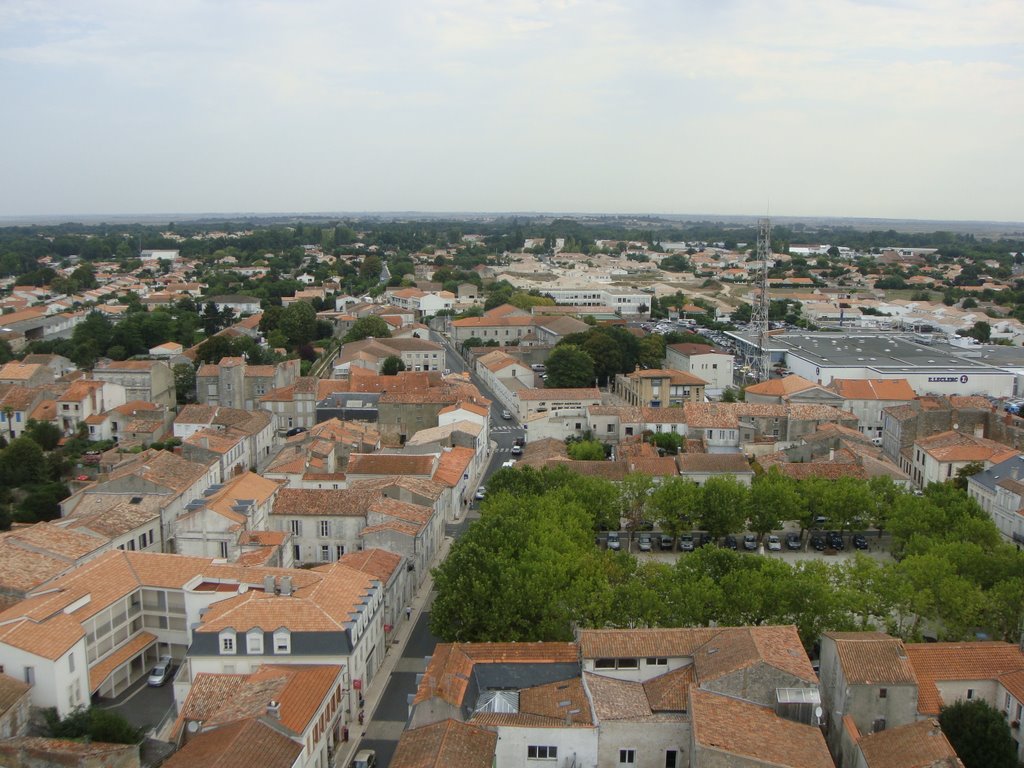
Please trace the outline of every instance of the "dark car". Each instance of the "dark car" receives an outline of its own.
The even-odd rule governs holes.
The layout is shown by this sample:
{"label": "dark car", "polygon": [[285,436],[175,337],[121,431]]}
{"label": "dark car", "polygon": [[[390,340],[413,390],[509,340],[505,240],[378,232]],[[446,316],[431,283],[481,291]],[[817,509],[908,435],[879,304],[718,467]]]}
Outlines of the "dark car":
{"label": "dark car", "polygon": [[722,547],[727,549],[736,550],[738,549],[738,543],[736,537],[733,535],[727,535],[723,540]]}
{"label": "dark car", "polygon": [[826,541],[824,536],[820,534],[815,534],[810,538],[809,543],[811,547],[817,551],[822,551],[826,549]]}
{"label": "dark car", "polygon": [[291,437],[305,432],[308,430],[304,427],[295,427],[290,429],[285,433],[287,437]]}
{"label": "dark car", "polygon": [[869,548],[867,539],[865,535],[861,533],[853,535],[852,541],[853,547],[858,550],[866,550]]}
{"label": "dark car", "polygon": [[798,533],[789,533],[786,537],[786,545],[789,550],[798,550],[802,547],[801,535]]}
{"label": "dark car", "polygon": [[758,545],[758,537],[754,534],[744,534],[743,545],[745,550],[752,551],[757,549]]}
{"label": "dark car", "polygon": [[838,532],[833,531],[826,534],[826,540],[828,547],[837,550],[843,550],[845,547],[842,534]]}
{"label": "dark car", "polygon": [[714,537],[710,534],[705,532],[705,533],[700,534],[697,541],[697,545],[701,547],[709,545],[714,543]]}
{"label": "dark car", "polygon": [[661,535],[659,539],[659,545],[661,550],[666,551],[672,551],[674,548],[674,538],[669,535]]}

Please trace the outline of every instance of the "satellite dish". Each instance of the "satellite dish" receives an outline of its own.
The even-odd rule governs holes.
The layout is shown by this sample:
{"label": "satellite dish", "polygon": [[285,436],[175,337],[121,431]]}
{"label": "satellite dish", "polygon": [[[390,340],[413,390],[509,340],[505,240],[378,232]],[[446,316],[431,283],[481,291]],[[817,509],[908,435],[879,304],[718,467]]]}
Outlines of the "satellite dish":
{"label": "satellite dish", "polygon": [[201,724],[197,721],[189,721],[187,725],[187,731],[194,734],[198,732]]}
{"label": "satellite dish", "polygon": [[815,717],[819,719],[819,721],[823,714],[823,710],[821,706],[817,706],[814,711]]}

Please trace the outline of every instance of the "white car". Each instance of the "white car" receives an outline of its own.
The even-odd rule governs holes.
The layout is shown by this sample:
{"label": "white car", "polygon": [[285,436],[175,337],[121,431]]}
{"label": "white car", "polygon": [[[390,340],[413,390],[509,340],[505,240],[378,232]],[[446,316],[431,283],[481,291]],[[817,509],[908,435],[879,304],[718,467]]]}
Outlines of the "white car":
{"label": "white car", "polygon": [[479,486],[475,493],[475,499],[480,500],[485,499],[486,490],[485,486]]}
{"label": "white car", "polygon": [[160,660],[154,668],[152,669],[147,681],[148,686],[153,687],[160,687],[166,684],[171,678],[174,667],[172,657],[165,655]]}
{"label": "white car", "polygon": [[779,536],[775,535],[769,535],[767,538],[767,549],[770,551],[781,551],[782,547],[781,541]]}
{"label": "white car", "polygon": [[502,419],[507,420],[511,420],[512,418],[512,414],[507,410],[503,410],[501,416],[502,414]]}

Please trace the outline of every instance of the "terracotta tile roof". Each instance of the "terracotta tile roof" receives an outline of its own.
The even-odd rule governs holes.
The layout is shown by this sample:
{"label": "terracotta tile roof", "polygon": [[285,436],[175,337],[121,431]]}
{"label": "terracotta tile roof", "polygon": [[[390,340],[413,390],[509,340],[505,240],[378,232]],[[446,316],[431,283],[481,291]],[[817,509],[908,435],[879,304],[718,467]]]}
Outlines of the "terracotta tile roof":
{"label": "terracotta tile roof", "polygon": [[830,632],[825,635],[834,641],[845,681],[855,684],[875,684],[916,685],[917,679],[902,640],[880,632]]}
{"label": "terracotta tile roof", "polygon": [[193,768],[198,765],[207,768],[251,768],[258,765],[262,768],[293,768],[303,750],[302,745],[277,732],[270,726],[256,719],[244,719],[190,736],[185,744],[163,763],[164,768]]}
{"label": "terracotta tile roof", "polygon": [[962,766],[957,754],[942,731],[936,719],[929,718],[920,721],[862,736],[857,744],[868,768],[937,768]]}
{"label": "terracotta tile roof", "polygon": [[919,695],[918,710],[923,714],[937,715],[943,702],[935,683],[939,681],[973,681],[994,680],[1006,674],[1024,669],[1024,653],[1014,644],[993,641],[985,642],[905,644],[906,650],[912,667],[919,682]]}
{"label": "terracotta tile roof", "polygon": [[277,493],[271,514],[276,515],[301,516],[365,516],[370,504],[382,496],[379,492],[372,490],[344,489],[340,490],[326,489],[298,489],[283,487]]}
{"label": "terracotta tile roof", "polygon": [[[845,398],[851,400],[896,401],[914,401],[917,395],[906,379],[833,379],[828,388]],[[986,407],[989,405],[986,399]]]}
{"label": "terracotta tile roof", "polygon": [[96,367],[98,371],[103,371],[107,370],[116,371],[151,371],[156,365],[167,365],[164,362],[155,360],[126,360],[124,361],[112,361],[104,365]]}
{"label": "terracotta tile roof", "polygon": [[549,718],[560,727],[570,725],[594,725],[590,705],[580,677],[520,689],[519,694],[519,713]]}
{"label": "terracotta tile roof", "polygon": [[27,694],[32,687],[22,681],[2,673],[0,673],[0,716],[2,716],[26,694]]}
{"label": "terracotta tile roof", "polygon": [[437,644],[412,703],[417,704],[432,698],[439,698],[455,706],[462,706],[473,668],[476,663],[532,663],[578,663],[579,653],[576,643],[539,642],[535,643],[501,643]]}
{"label": "terracotta tile roof", "polygon": [[156,485],[180,492],[185,491],[206,477],[208,470],[207,465],[187,460],[170,451],[160,451],[148,450],[136,455],[132,460],[112,472],[109,479],[114,480],[133,474]]}
{"label": "terracotta tile roof", "polygon": [[812,477],[834,480],[843,477],[853,477],[859,479],[868,479],[868,474],[864,468],[858,464],[827,462],[813,462],[809,463],[784,463],[776,464],[781,474],[792,479],[800,480]]}
{"label": "terracotta tile roof", "polygon": [[94,664],[89,670],[90,693],[95,693],[118,666],[127,662],[157,641],[157,637],[151,633],[143,631],[123,645],[118,646],[116,650],[108,656]]}
{"label": "terracotta tile roof", "polygon": [[643,685],[651,710],[655,712],[667,711],[672,712],[681,712],[686,710],[688,699],[688,689],[694,682],[694,666],[689,665],[658,676],[645,681]]}
{"label": "terracotta tile roof", "polygon": [[739,756],[750,761],[792,768],[835,768],[820,729],[781,718],[770,709],[734,698],[705,691],[691,687],[689,710],[693,743],[702,751],[706,750]]}
{"label": "terracotta tile roof", "polygon": [[522,401],[555,401],[592,400],[601,401],[601,395],[599,390],[595,388],[566,388],[532,389],[527,388],[516,391],[516,396]]}
{"label": "terracotta tile roof", "polygon": [[585,629],[578,632],[581,655],[586,659],[609,658],[692,657],[697,649],[720,633],[720,628],[688,628],[630,630],[610,629]]}
{"label": "terracotta tile roof", "polygon": [[960,432],[952,430],[917,440],[915,445],[938,462],[962,462],[979,461],[997,464],[1018,455],[1018,451],[1007,445],[984,438],[979,438]]}
{"label": "terracotta tile roof", "polygon": [[1000,676],[999,681],[1008,692],[1019,702],[1024,702],[1024,669]]}
{"label": "terracotta tile roof", "polygon": [[[139,746],[98,742],[83,742],[56,738],[23,736],[0,741],[0,748],[6,752],[6,758],[11,760],[10,765],[100,765],[119,764],[132,765],[133,756],[137,765]],[[19,754],[25,752],[30,758],[28,762],[14,762]],[[103,757],[111,758],[109,764]]]}
{"label": "terracotta tile roof", "polygon": [[403,732],[390,763],[391,768],[493,768],[498,733],[449,719]]}
{"label": "terracotta tile roof", "polygon": [[635,380],[655,378],[660,379],[668,378],[671,384],[676,385],[704,386],[709,382],[691,373],[670,369],[640,369],[632,372],[626,375],[630,380]]}
{"label": "terracotta tile roof", "polygon": [[458,328],[480,328],[503,327],[522,327],[534,325],[537,320],[532,316],[512,316],[500,317],[490,316],[467,318],[452,321],[452,326]]}
{"label": "terracotta tile roof", "polygon": [[368,594],[378,587],[378,580],[366,573],[335,563],[331,568],[309,574],[314,580],[311,584],[303,585],[299,582],[291,596],[268,594],[255,589],[214,604],[194,631],[203,633],[218,632],[228,627],[241,633],[257,627],[269,632],[284,626],[295,632],[343,632]]}
{"label": "terracotta tile roof", "polygon": [[766,664],[806,682],[817,684],[818,678],[803,647],[795,626],[759,626],[726,628],[700,648],[694,655],[694,663],[698,680],[702,683],[713,680],[760,663]]}
{"label": "terracotta tile roof", "polygon": [[354,453],[349,456],[347,468],[347,473],[350,477],[354,475],[383,475],[422,476],[429,477],[434,473],[436,457],[432,454],[416,455],[374,453],[376,454]]}
{"label": "terracotta tile roof", "polygon": [[[17,381],[28,381],[41,372],[46,372],[46,366],[42,364],[32,364],[16,361],[12,361],[0,366],[0,380],[16,382]],[[4,315],[5,322],[9,322],[8,319],[10,315]]]}
{"label": "terracotta tile roof", "polygon": [[669,456],[663,457],[639,457],[626,460],[627,467],[629,472],[639,472],[647,475],[659,477],[669,477],[678,475],[678,469],[676,464],[675,457]]}
{"label": "terracotta tile roof", "polygon": [[482,405],[472,402],[458,402],[440,410],[438,415],[461,410],[466,410],[481,416],[485,417],[489,416],[489,409]]}
{"label": "terracotta tile roof", "polygon": [[367,573],[384,583],[388,581],[400,565],[403,559],[401,555],[381,549],[371,548],[360,551],[347,553],[340,558],[338,562],[354,570]]}
{"label": "terracotta tile roof", "polygon": [[744,474],[753,472],[745,456],[740,453],[702,454],[682,453],[675,457],[680,473],[707,473],[712,472],[738,474]]}
{"label": "terracotta tile roof", "polygon": [[410,477],[399,476],[352,481],[348,490],[385,490],[397,487],[436,502],[448,491],[447,487],[427,477]]}
{"label": "terracotta tile roof", "polygon": [[770,379],[747,387],[745,391],[756,395],[775,396],[786,396],[813,388],[818,385],[796,374],[777,379]]}
{"label": "terracotta tile roof", "polygon": [[951,395],[949,398],[950,404],[956,409],[969,409],[992,410],[992,403],[984,397],[976,395],[972,396]]}
{"label": "terracotta tile roof", "polygon": [[716,349],[711,345],[699,343],[678,343],[669,345],[667,348],[677,352],[685,356],[689,356],[714,353],[723,354],[728,354]]}
{"label": "terracotta tile roof", "polygon": [[441,453],[433,479],[449,487],[456,487],[461,481],[475,455],[473,449],[466,447],[456,446]]}
{"label": "terracotta tile roof", "polygon": [[124,500],[114,506],[87,514],[76,507],[72,514],[61,521],[61,525],[68,531],[77,530],[92,532],[107,540],[114,539],[149,523],[155,526],[160,517],[160,509],[153,509],[151,505],[132,505],[129,500]]}
{"label": "terracotta tile roof", "polygon": [[109,542],[103,537],[89,535],[83,532],[70,531],[53,523],[42,522],[13,529],[0,535],[0,550],[7,552],[14,548],[27,552],[31,552],[54,557],[69,563],[73,562],[97,551]]}
{"label": "terracotta tile roof", "polygon": [[600,722],[615,720],[638,720],[648,718],[653,714],[643,684],[638,682],[626,681],[591,673],[585,672],[584,677],[593,702],[595,718]]}
{"label": "terracotta tile roof", "polygon": [[[39,656],[53,660],[58,659],[72,647],[77,641],[86,635],[78,621],[66,614],[60,614],[45,621],[32,619],[16,620],[12,623],[0,626],[0,642],[4,643]],[[24,601],[3,612],[16,614]]]}

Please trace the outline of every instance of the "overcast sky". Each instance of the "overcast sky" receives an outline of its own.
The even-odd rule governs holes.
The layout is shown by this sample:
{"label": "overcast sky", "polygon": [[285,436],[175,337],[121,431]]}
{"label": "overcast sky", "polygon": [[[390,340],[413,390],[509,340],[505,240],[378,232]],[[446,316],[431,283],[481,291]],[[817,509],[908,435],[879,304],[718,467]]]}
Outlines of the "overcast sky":
{"label": "overcast sky", "polygon": [[0,215],[322,211],[549,211],[756,214],[1024,221],[1024,1],[898,2],[693,0],[558,1],[400,0],[381,2],[330,0],[76,0],[69,2],[2,0],[0,4]]}

